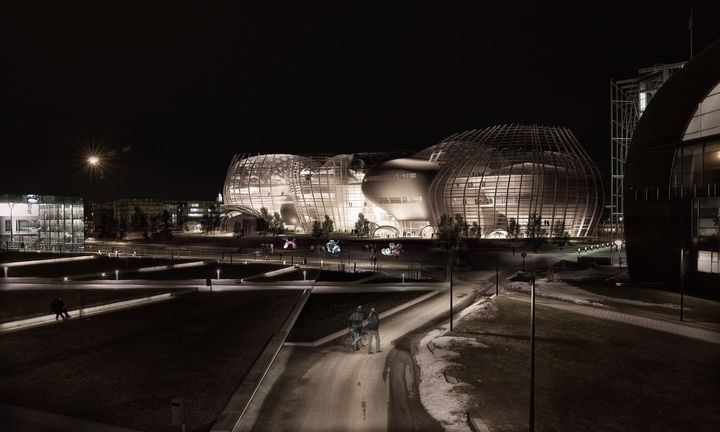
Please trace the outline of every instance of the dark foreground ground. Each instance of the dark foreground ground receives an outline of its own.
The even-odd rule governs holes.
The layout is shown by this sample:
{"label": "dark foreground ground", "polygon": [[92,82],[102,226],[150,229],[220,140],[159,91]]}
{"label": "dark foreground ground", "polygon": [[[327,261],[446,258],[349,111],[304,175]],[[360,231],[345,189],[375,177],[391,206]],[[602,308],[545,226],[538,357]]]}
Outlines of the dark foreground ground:
{"label": "dark foreground ground", "polygon": [[171,424],[171,397],[184,397],[188,431],[207,431],[267,342],[281,326],[301,294],[297,291],[274,291],[268,292],[214,293],[187,294],[167,302],[80,319],[72,319],[60,324],[0,335],[0,402],[39,409],[147,431],[177,431]]}
{"label": "dark foreground ground", "polygon": [[[555,431],[720,431],[720,347],[714,344],[643,328],[538,306],[536,314],[536,430]],[[472,409],[493,432],[527,430],[529,394],[529,304],[500,296],[494,301],[493,312],[482,316],[463,320],[450,335],[469,337],[488,346],[462,348],[453,374],[468,385],[461,391],[470,395]]]}

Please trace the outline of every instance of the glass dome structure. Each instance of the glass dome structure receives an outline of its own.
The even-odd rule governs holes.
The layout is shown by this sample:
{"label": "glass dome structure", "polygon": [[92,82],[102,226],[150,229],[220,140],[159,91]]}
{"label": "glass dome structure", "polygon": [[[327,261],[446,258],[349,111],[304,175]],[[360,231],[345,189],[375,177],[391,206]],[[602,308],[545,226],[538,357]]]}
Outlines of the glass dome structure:
{"label": "glass dome structure", "polygon": [[508,230],[513,223],[521,227],[526,226],[531,215],[535,214],[548,231],[560,228],[574,238],[593,234],[603,207],[603,187],[598,169],[569,129],[534,125],[503,125],[454,134],[435,145],[418,152],[414,157],[437,163],[441,168],[431,184],[428,197],[435,222],[443,214],[462,215],[468,224],[477,223],[483,236]]}

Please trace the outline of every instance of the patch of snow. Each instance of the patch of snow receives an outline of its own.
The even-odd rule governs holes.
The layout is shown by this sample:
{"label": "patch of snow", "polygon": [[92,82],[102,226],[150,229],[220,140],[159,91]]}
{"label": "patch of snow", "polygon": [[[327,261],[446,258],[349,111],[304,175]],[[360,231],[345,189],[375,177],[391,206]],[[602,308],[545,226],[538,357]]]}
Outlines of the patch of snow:
{"label": "patch of snow", "polygon": [[[567,279],[563,271],[563,281],[547,281],[540,279],[536,279],[536,295],[551,298],[567,301],[577,304],[599,307],[609,307],[607,303],[611,303],[631,305],[645,307],[658,307],[674,309],[679,309],[679,305],[668,303],[653,303],[637,300],[625,299],[597,294],[587,291],[564,282]],[[516,291],[529,293],[531,290],[531,284],[522,282],[513,282],[509,285],[509,289]]]}
{"label": "patch of snow", "polygon": [[[466,432],[468,428],[466,417],[466,410],[469,404],[469,396],[460,390],[470,385],[466,383],[450,384],[444,379],[444,372],[456,365],[453,361],[460,355],[454,350],[464,346],[485,347],[487,346],[470,338],[444,336],[449,331],[448,326],[430,331],[419,341],[415,358],[420,370],[419,386],[421,402],[430,415],[440,422],[446,431],[459,431]],[[458,321],[468,315],[473,316],[493,303],[479,302],[470,306],[458,314]],[[435,347],[434,354],[426,347],[431,340]]]}

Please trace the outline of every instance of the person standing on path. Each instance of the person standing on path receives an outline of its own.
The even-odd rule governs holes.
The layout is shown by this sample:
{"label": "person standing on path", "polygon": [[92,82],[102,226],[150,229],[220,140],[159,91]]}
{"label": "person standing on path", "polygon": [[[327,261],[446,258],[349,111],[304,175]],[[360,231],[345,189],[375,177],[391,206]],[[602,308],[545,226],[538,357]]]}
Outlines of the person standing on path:
{"label": "person standing on path", "polygon": [[349,319],[351,322],[351,327],[353,331],[353,344],[356,351],[359,350],[359,346],[362,336],[362,327],[364,319],[364,314],[362,310],[362,306],[360,304],[355,311],[351,315]]}
{"label": "person standing on path", "polygon": [[376,312],[372,307],[368,317],[368,353],[373,354],[372,347],[373,336],[376,341],[376,352],[381,352],[380,348],[379,327],[379,316]]}
{"label": "person standing on path", "polygon": [[56,314],[56,321],[60,317],[67,320],[70,316],[65,308],[64,302],[62,298],[54,298],[51,303],[51,311]]}

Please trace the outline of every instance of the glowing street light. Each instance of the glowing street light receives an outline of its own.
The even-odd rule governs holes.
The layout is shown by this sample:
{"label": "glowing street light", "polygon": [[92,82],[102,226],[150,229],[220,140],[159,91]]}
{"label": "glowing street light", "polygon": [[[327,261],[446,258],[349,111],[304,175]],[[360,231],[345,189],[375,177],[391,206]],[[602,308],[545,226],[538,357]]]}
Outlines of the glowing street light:
{"label": "glowing street light", "polygon": [[96,166],[99,164],[100,160],[98,156],[92,155],[88,157],[87,161],[90,165],[95,166]]}

